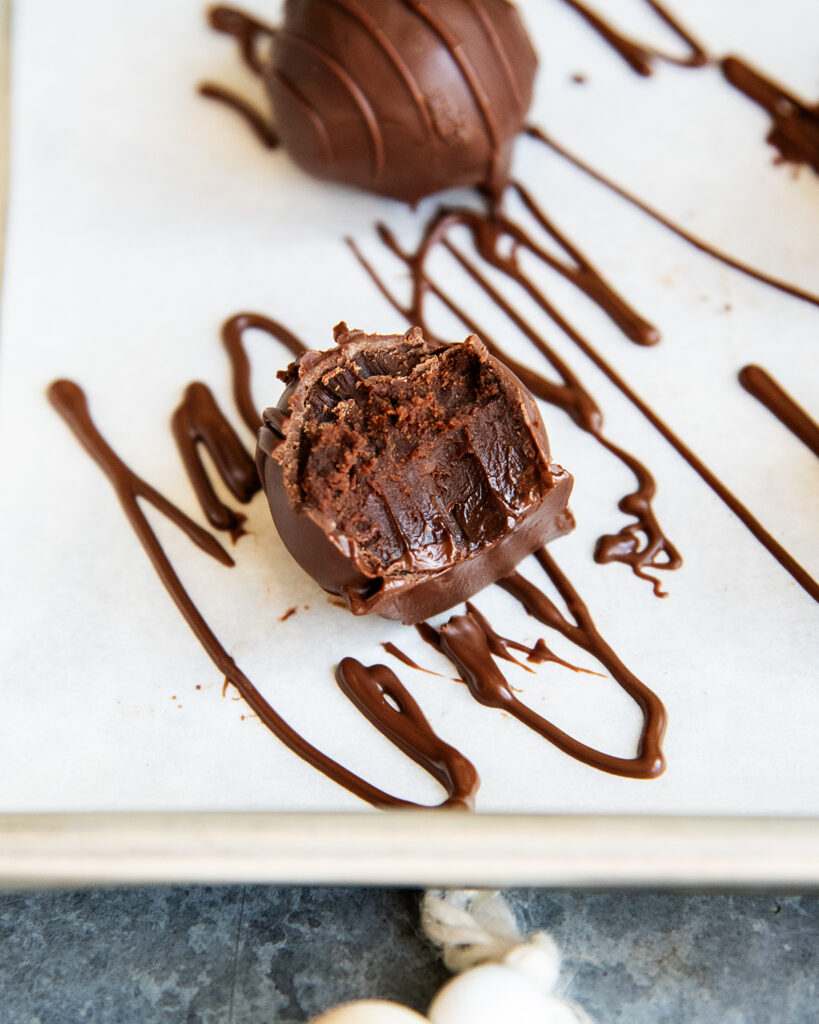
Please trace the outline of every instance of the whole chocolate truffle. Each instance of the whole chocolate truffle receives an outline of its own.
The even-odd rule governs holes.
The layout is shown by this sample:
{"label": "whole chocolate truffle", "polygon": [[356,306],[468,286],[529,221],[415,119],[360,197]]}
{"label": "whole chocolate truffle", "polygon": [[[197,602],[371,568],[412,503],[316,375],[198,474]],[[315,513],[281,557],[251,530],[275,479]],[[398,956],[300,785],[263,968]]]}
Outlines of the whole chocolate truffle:
{"label": "whole chocolate truffle", "polygon": [[505,185],[514,139],[521,129],[530,104],[537,59],[518,12],[508,0],[286,0],[282,27],[277,31],[264,76],[279,136],[288,153],[307,173],[411,202],[448,187],[478,185],[497,195]]}
{"label": "whole chocolate truffle", "polygon": [[257,447],[257,465],[277,529],[290,554],[328,591],[340,595],[355,614],[375,613],[414,624],[460,603],[508,573],[538,546],[572,529],[573,520],[567,506],[573,478],[551,460],[547,436],[533,398],[518,379],[473,335],[456,345],[429,342],[417,326],[403,335],[368,335],[339,324],[335,331],[337,347],[325,352],[308,351],[280,375],[288,385],[277,407],[265,410]]}

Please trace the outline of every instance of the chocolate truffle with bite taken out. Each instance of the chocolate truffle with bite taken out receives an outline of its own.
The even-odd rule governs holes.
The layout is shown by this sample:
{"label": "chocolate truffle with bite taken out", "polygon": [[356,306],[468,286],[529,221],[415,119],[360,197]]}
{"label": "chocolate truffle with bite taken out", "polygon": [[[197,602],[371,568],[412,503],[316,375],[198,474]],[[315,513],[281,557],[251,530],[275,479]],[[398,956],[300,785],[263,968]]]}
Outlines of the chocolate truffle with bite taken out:
{"label": "chocolate truffle with bite taken out", "polygon": [[535,402],[521,382],[472,335],[460,344],[432,342],[416,326],[403,335],[370,335],[339,325],[335,331],[337,347],[324,352],[307,351],[281,375],[287,386],[278,406],[266,410],[258,441],[257,465],[277,529],[290,554],[329,592],[340,595],[354,614],[372,613],[414,624],[456,605],[512,571],[520,561],[544,543],[571,530],[574,522],[567,506],[573,478],[551,460],[547,436]]}

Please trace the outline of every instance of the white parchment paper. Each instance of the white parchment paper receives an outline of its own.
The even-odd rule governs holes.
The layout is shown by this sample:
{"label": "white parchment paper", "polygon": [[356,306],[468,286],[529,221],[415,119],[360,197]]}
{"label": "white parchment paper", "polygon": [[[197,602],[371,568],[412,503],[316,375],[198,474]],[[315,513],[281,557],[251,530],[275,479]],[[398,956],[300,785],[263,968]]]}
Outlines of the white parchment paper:
{"label": "white parchment paper", "polygon": [[[343,238],[352,234],[401,289],[408,282],[400,267],[388,263],[372,228],[381,219],[411,242],[438,200],[427,200],[416,210],[307,179],[279,152],[267,154],[236,118],[195,95],[194,84],[207,77],[261,98],[228,42],[206,30],[200,0],[114,5],[102,0],[16,0],[13,29],[11,182],[0,352],[0,521],[3,530],[0,723],[0,811],[171,809],[360,810],[361,803],[284,749],[228,690],[163,591],[105,480],[43,398],[48,382],[63,375],[83,384],[99,428],[130,466],[191,515],[202,519],[169,434],[168,419],[189,380],[206,381],[237,423],[218,331],[224,318],[244,308],[271,314],[315,347],[327,347],[336,321],[382,333],[407,327],[354,262]],[[391,662],[438,732],[473,760],[482,776],[478,810],[817,814],[819,808],[817,608],[641,415],[558,330],[527,308],[604,408],[608,435],[643,460],[657,477],[656,513],[686,560],[660,601],[624,567],[593,564],[593,540],[623,523],[615,503],[633,484],[628,474],[557,410],[543,410],[556,458],[574,474],[577,530],[552,548],[620,658],[661,696],[669,711],[666,775],[652,783],[613,778],[573,761],[505,715],[476,705],[445,661],[400,624],[350,618],[292,563],[280,544],[261,496],[249,507],[250,534],[236,545],[233,571],[211,562],[158,516],[151,519],[179,571],[226,647],[279,711],[312,742],[381,787],[426,804],[441,799],[439,788],[369,725],[336,688],[332,669],[342,655]],[[664,337],[649,351],[630,344],[589,301],[559,279],[547,282],[559,307],[812,574],[819,574],[819,462],[738,384],[735,375],[745,363],[761,363],[807,410],[819,411],[819,310],[756,283],[702,255],[544,149],[522,140],[514,167],[562,228]],[[532,0],[522,5],[542,60],[533,119],[595,165],[695,232],[771,273],[819,290],[819,179],[774,165],[766,116],[709,69],[689,72],[661,64],[652,79],[640,79],[567,8],[555,1]],[[690,0],[681,14],[715,54],[738,51],[809,99],[815,94],[819,8],[806,0],[767,6]],[[547,666],[509,675],[524,701],[588,743],[628,756],[639,730],[639,713],[611,681]],[[534,642],[544,630],[494,587],[476,601],[507,634]],[[263,340],[252,344],[258,406],[276,401],[285,353]],[[599,3],[626,28],[675,47],[639,3]],[[475,296],[475,309],[513,354],[533,360],[531,350]],[[442,678],[401,667],[379,645],[390,640]],[[549,636],[556,652],[589,668],[595,665]],[[254,4],[258,13],[275,19],[275,5]],[[546,583],[534,562],[521,571]]]}

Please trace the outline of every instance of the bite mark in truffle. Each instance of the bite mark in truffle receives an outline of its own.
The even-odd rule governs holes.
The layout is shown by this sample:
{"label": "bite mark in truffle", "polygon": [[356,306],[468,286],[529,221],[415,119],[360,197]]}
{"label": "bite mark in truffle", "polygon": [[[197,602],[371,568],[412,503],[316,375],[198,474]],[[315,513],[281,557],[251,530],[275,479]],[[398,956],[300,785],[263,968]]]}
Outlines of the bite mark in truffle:
{"label": "bite mark in truffle", "polygon": [[541,544],[571,529],[572,519],[567,507],[572,477],[550,460],[548,440],[533,398],[511,372],[473,335],[457,346],[427,341],[419,327],[394,336],[369,335],[338,325],[336,350],[306,353],[283,374],[288,386],[277,408],[266,410],[259,438],[258,465],[272,513],[284,543],[299,562],[327,590],[341,595],[356,615],[371,612],[413,623],[453,606],[504,575]]}

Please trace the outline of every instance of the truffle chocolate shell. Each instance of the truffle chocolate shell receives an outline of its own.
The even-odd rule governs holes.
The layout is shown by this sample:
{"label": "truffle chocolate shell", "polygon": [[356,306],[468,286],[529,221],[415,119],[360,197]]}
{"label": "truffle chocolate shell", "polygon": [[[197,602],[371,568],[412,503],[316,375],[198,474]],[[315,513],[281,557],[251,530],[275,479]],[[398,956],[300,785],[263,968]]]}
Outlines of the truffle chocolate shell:
{"label": "truffle chocolate shell", "polygon": [[[534,400],[522,383],[473,336],[460,346],[429,343],[417,327],[403,335],[381,336],[347,331],[336,336],[340,347],[324,352],[308,352],[289,367],[287,387],[277,407],[266,409],[258,436],[257,466],[273,519],[284,544],[299,564],[328,592],[341,596],[354,615],[371,613],[413,624],[449,609],[505,575],[542,544],[570,531],[574,523],[567,505],[573,481],[569,473],[551,461],[547,436]],[[504,443],[503,433],[513,421],[529,463],[520,470],[529,482],[524,498],[511,498],[516,482],[502,483],[480,496],[484,506],[472,510],[466,533],[489,529],[486,542],[468,545],[458,530],[458,541],[446,534],[439,543],[407,545],[390,565],[376,565],[360,540],[338,531],[332,515],[303,501],[299,481],[305,473],[304,436],[310,433],[311,408],[316,409],[315,392],[349,368],[367,367],[362,378],[387,380],[392,360],[420,361],[450,357],[455,349],[463,349],[496,382],[497,400],[506,410],[476,417],[466,431],[474,448],[463,456],[470,461],[480,457],[485,465],[504,463],[497,479],[506,479],[515,460],[498,459],[488,448]],[[428,507],[423,489],[438,467],[423,464],[416,479],[402,487],[393,483],[388,502],[388,518],[408,534]],[[412,458],[424,460],[418,453],[398,466],[392,480],[410,478]],[[453,436],[465,435],[462,421],[452,427]],[[458,387],[446,381],[448,392]]]}
{"label": "truffle chocolate shell", "polygon": [[506,0],[288,0],[264,75],[279,138],[294,161],[310,174],[410,202],[448,187],[480,185],[497,195],[506,182],[514,139],[521,129],[530,104],[537,58],[516,7]]}

